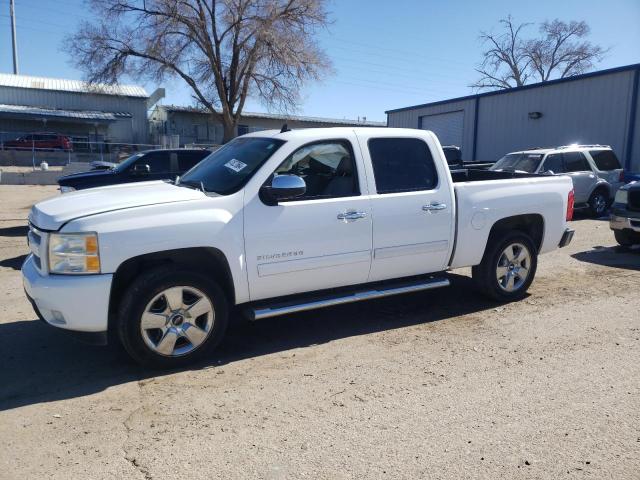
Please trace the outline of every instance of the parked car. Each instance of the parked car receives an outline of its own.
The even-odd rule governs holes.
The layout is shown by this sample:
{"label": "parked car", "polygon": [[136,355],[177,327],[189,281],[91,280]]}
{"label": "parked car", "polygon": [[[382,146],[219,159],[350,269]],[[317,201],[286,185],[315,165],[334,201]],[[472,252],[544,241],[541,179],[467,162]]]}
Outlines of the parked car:
{"label": "parked car", "polygon": [[47,150],[57,150],[72,151],[73,147],[70,137],[53,133],[44,132],[42,133],[34,133],[25,135],[13,140],[3,142],[3,148],[7,149],[28,150],[36,149]]}
{"label": "parked car", "polygon": [[470,266],[479,289],[498,302],[522,299],[535,276],[538,255],[567,245],[574,235],[567,223],[573,212],[572,185],[568,177],[467,170],[451,175],[434,133],[411,129],[347,128],[319,128],[294,131],[264,131],[241,136],[215,152],[174,183],[154,182],[113,186],[71,193],[35,204],[30,213],[29,243],[31,252],[22,267],[25,290],[39,316],[50,324],[105,343],[107,330],[113,331],[133,358],[146,365],[172,367],[186,363],[215,348],[225,333],[231,308],[237,306],[252,320],[356,301],[448,286],[447,269]]}
{"label": "parked car", "polygon": [[511,171],[541,174],[567,175],[571,177],[574,187],[576,208],[587,208],[592,216],[599,217],[605,214],[618,188],[624,184],[624,172],[620,163],[611,147],[603,145],[571,145],[553,148],[529,150],[510,153],[504,156],[489,169],[495,171]]}
{"label": "parked car", "polygon": [[610,219],[610,227],[613,231],[617,242],[623,246],[630,246],[636,244],[640,244],[640,182],[633,182],[620,188],[616,194],[612,209],[612,213]]}
{"label": "parked car", "polygon": [[177,149],[175,150],[150,150],[136,153],[121,163],[111,168],[109,164],[104,161],[97,165],[93,170],[67,175],[57,179],[62,193],[89,188],[125,183],[155,180],[172,180],[193,167],[212,152],[201,149]]}

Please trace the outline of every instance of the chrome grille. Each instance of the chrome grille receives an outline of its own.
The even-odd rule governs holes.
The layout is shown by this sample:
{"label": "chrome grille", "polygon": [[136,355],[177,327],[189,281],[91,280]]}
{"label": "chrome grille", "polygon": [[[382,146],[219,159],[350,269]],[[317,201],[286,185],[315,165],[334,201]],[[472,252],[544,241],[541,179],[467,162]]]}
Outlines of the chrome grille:
{"label": "chrome grille", "polygon": [[38,270],[42,273],[42,261],[45,245],[45,234],[37,229],[31,225],[29,225],[29,231],[27,237],[30,250],[33,255],[34,262]]}

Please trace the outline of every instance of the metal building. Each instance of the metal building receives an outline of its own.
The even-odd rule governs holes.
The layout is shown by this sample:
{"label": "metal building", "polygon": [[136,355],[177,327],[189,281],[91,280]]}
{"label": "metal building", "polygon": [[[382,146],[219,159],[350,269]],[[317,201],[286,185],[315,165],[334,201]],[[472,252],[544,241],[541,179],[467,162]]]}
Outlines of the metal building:
{"label": "metal building", "polygon": [[164,90],[159,89],[150,97],[143,87],[123,85],[91,85],[81,81],[7,74],[0,74],[0,130],[3,141],[24,133],[47,131],[70,136],[80,144],[83,140],[94,142],[147,143],[149,138],[147,111],[156,101],[164,95]]}
{"label": "metal building", "polygon": [[[191,144],[221,144],[223,137],[223,125],[208,112],[192,107],[168,105],[157,105],[150,115],[151,135],[154,142],[162,144],[161,137],[176,137],[180,145]],[[383,127],[387,125],[383,122],[368,121],[364,118],[356,120],[298,116],[263,113],[256,113],[244,112],[237,128],[237,135],[268,129],[280,129],[285,122],[291,129],[300,128],[343,126],[374,126]]]}
{"label": "metal building", "polygon": [[640,172],[640,102],[639,93],[640,63],[521,87],[478,94],[387,111],[387,123],[389,127],[403,127],[433,130],[442,143],[461,147],[462,158],[466,161],[495,161],[508,152],[537,147],[556,146],[574,143],[611,145],[627,171]]}

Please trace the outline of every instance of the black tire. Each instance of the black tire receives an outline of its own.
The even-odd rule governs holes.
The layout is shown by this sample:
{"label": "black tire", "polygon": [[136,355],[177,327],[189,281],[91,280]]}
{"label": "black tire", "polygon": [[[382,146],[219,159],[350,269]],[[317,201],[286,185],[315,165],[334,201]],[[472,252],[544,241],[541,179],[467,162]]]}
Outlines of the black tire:
{"label": "black tire", "polygon": [[[490,237],[483,258],[480,264],[472,268],[472,276],[479,290],[492,299],[502,302],[509,302],[518,300],[524,297],[535,276],[537,265],[537,250],[530,236],[523,232],[495,232]],[[517,262],[517,254],[514,262],[510,262],[502,255],[508,247],[518,245],[524,247],[528,252],[528,261]],[[507,274],[499,280],[498,275],[499,261],[501,268],[506,269]],[[522,278],[517,274],[526,268],[527,272],[526,278]],[[513,277],[513,290],[508,290],[509,284],[509,276]],[[520,247],[513,249],[511,253],[519,253]],[[502,264],[507,260],[507,265]]]}
{"label": "black tire", "polygon": [[636,244],[640,244],[640,234],[635,234],[631,232],[622,230],[614,230],[614,235],[616,240],[619,245],[626,247],[630,247]]}
{"label": "black tire", "polygon": [[610,203],[609,195],[602,190],[595,190],[591,195],[588,201],[589,211],[590,215],[595,218],[599,218],[604,215],[607,211]]}
{"label": "black tire", "polygon": [[[119,306],[116,328],[118,336],[124,348],[133,359],[142,365],[155,368],[173,368],[185,366],[211,353],[218,345],[224,336],[228,326],[229,310],[227,298],[218,284],[200,273],[165,266],[157,268],[137,277],[127,290]],[[213,308],[212,315],[206,314],[205,320],[210,323],[206,337],[196,346],[192,345],[182,329],[178,334],[175,326],[168,320],[167,326],[174,328],[173,332],[177,339],[174,345],[185,344],[184,349],[193,348],[193,350],[181,354],[173,352],[168,355],[162,355],[150,347],[149,333],[144,338],[141,325],[142,317],[151,301],[163,292],[178,286],[184,287],[187,294],[197,292],[207,299]],[[180,322],[183,327],[191,327],[187,321],[187,313]],[[167,333],[157,328],[157,336],[162,337]],[[188,319],[195,325],[201,318]],[[159,301],[163,299],[168,307],[168,298],[163,296]],[[144,331],[156,333],[156,330],[149,329]],[[187,295],[181,293],[182,301]],[[163,311],[159,316],[166,316]],[[182,315],[172,314],[177,317]],[[198,296],[193,298],[202,299]]]}

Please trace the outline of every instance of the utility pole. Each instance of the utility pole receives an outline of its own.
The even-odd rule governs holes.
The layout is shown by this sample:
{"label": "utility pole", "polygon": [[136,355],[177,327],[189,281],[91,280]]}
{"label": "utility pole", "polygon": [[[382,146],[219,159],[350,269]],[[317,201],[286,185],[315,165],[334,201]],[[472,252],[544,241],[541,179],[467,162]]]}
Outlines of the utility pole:
{"label": "utility pole", "polygon": [[14,0],[10,0],[10,13],[11,23],[12,37],[13,59],[13,72],[16,76],[18,73],[18,66],[17,43],[16,32],[15,13],[15,9]]}

